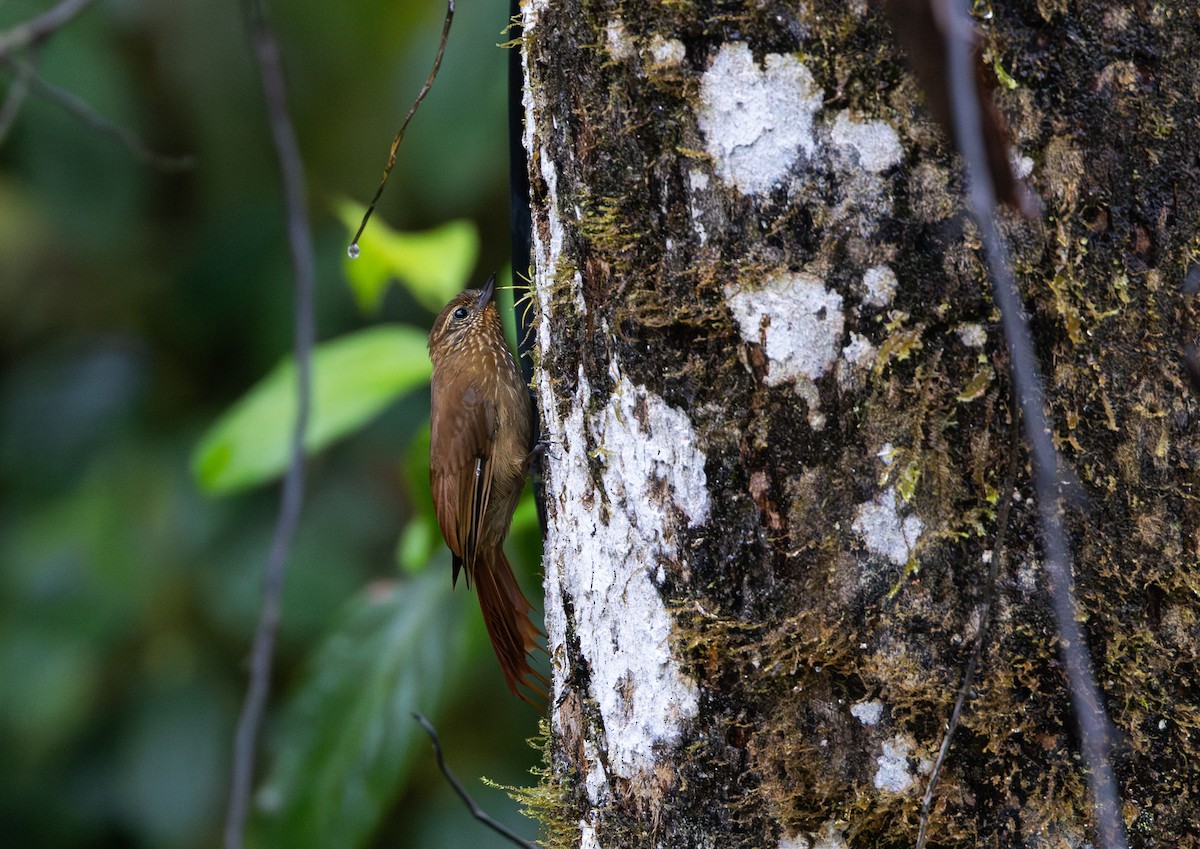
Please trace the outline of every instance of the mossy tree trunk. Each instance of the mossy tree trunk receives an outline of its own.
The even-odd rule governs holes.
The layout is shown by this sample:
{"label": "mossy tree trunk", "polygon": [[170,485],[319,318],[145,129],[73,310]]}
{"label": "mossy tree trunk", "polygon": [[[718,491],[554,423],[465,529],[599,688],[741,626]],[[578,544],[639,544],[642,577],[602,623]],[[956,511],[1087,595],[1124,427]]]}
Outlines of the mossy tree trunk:
{"label": "mossy tree trunk", "polygon": [[[554,672],[550,822],[562,845],[622,847],[912,846],[925,783],[976,635],[1001,504],[1014,500],[982,669],[943,775],[929,831],[934,846],[1073,846],[1090,834],[1085,788],[1039,553],[1026,454],[1008,397],[1007,356],[951,148],[927,116],[883,18],[862,2],[526,0],[526,137],[533,190],[539,397],[547,436],[546,614]],[[1180,345],[1196,338],[1195,307],[1183,284],[1199,245],[1196,153],[1200,148],[1200,22],[1190,4],[1081,0],[975,3],[1020,167],[1046,205],[1040,221],[1005,219],[1047,380],[1057,443],[1078,474],[1088,501],[1071,513],[1076,578],[1098,680],[1122,740],[1115,761],[1135,846],[1194,846],[1200,799],[1200,684],[1196,659],[1200,628],[1200,413],[1180,365]]]}

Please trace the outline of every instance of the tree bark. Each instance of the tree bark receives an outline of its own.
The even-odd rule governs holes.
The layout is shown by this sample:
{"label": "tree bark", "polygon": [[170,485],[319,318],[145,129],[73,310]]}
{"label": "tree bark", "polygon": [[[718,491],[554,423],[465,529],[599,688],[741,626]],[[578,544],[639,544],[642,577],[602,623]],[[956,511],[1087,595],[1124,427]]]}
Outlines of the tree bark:
{"label": "tree bark", "polygon": [[[1001,566],[981,670],[942,775],[928,827],[932,846],[1077,846],[1091,835],[1087,794],[1042,571],[1027,457],[1009,395],[1005,347],[951,147],[928,116],[883,18],[862,2],[526,0],[526,137],[533,197],[537,388],[547,437],[546,622],[553,668],[550,769],[542,805],[551,845],[701,847],[912,846],[924,791],[976,636],[992,558]],[[1071,511],[1076,579],[1094,667],[1121,741],[1115,763],[1134,846],[1198,846],[1200,707],[1196,646],[1200,631],[1200,524],[1197,520],[1200,411],[1181,365],[1181,346],[1196,339],[1197,174],[1200,145],[1200,19],[1186,4],[1032,0],[975,5],[1018,163],[1046,206],[1041,220],[1006,219],[1006,230],[1036,336],[1058,443],[1087,497]],[[1012,506],[1005,549],[996,552],[997,516],[1006,500]]]}

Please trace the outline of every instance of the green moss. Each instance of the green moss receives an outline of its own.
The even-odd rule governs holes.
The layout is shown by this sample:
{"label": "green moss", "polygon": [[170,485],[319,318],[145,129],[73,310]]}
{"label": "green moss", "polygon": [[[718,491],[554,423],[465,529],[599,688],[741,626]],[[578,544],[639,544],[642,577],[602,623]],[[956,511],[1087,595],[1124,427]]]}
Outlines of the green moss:
{"label": "green moss", "polygon": [[582,199],[583,212],[576,225],[579,231],[587,241],[589,249],[595,258],[611,266],[613,272],[620,274],[627,273],[634,258],[641,235],[630,230],[628,226],[630,218],[622,209],[623,203],[619,197],[604,196],[595,199],[589,198]]}
{"label": "green moss", "polygon": [[540,824],[539,845],[545,849],[574,849],[580,845],[580,808],[573,785],[566,773],[556,773],[552,766],[551,739],[548,721],[541,720],[539,735],[529,739],[529,745],[542,753],[542,767],[531,770],[538,783],[528,787],[503,787],[512,799],[520,804],[522,814]]}

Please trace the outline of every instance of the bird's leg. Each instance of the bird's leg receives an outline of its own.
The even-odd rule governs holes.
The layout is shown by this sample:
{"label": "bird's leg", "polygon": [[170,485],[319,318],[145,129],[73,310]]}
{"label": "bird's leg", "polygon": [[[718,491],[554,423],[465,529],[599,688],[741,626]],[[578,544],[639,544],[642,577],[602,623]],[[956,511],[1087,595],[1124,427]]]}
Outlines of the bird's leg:
{"label": "bird's leg", "polygon": [[543,433],[534,444],[526,456],[523,465],[523,470],[524,474],[528,475],[534,463],[538,464],[540,470],[545,453],[551,442],[548,434]]}

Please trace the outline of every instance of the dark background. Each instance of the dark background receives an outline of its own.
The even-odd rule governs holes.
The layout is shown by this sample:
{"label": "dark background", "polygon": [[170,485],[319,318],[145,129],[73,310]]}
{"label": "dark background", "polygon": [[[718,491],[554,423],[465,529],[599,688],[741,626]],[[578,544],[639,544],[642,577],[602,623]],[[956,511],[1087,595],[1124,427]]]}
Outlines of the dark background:
{"label": "dark background", "polygon": [[[0,761],[0,845],[27,847],[200,847],[218,844],[227,788],[233,726],[245,685],[245,666],[278,499],[276,483],[219,499],[202,494],[189,470],[190,454],[205,429],[291,349],[292,290],[278,174],[239,4],[228,0],[102,0],[27,58],[39,74],[138,135],[156,152],[196,157],[194,169],[162,173],[35,91],[0,142]],[[505,793],[478,780],[528,786],[540,757],[525,741],[537,732],[537,715],[506,693],[471,592],[451,592],[448,562],[440,546],[426,570],[397,566],[396,541],[425,494],[412,491],[402,468],[428,417],[428,395],[421,389],[315,459],[288,579],[272,707],[265,730],[260,773],[266,775],[306,733],[363,719],[325,704],[297,719],[290,706],[319,675],[317,650],[372,593],[429,598],[410,588],[432,580],[450,618],[396,651],[431,652],[443,677],[398,714],[419,707],[439,725],[451,764],[485,807],[532,838],[534,831]],[[438,2],[297,2],[271,4],[288,76],[290,106],[305,160],[318,256],[318,334],[323,340],[385,319],[428,327],[433,316],[395,288],[378,315],[361,315],[343,279],[347,233],[332,211],[338,200],[371,198],[395,130],[430,68],[445,9]],[[476,280],[508,262],[506,80],[507,3],[460,3],[440,77],[408,133],[378,215],[394,228],[416,231],[457,217],[475,220],[483,239]],[[419,738],[409,759],[366,805],[365,835],[344,844],[415,847],[506,845],[472,820],[436,772],[426,742]],[[527,589],[535,589],[538,540],[527,522],[508,547]],[[0,33],[49,7],[29,0],[0,1]],[[254,842],[281,846],[260,793]],[[300,781],[338,775],[318,751],[300,771]],[[366,666],[383,661],[351,639],[346,650]],[[0,97],[7,96],[14,74],[0,65]],[[428,649],[450,633],[462,644]]]}

